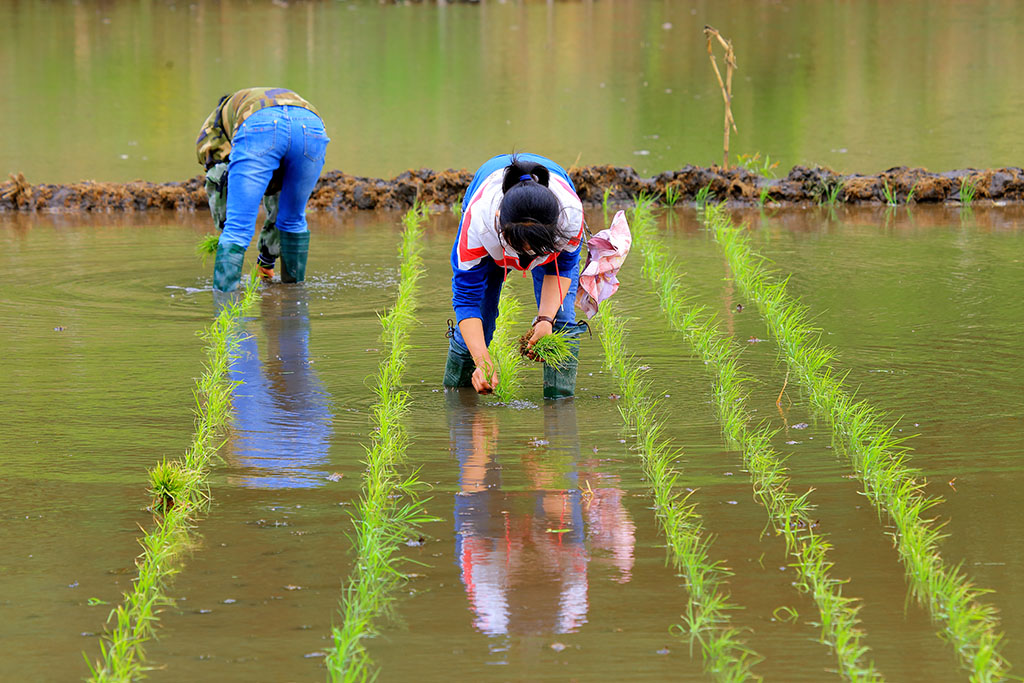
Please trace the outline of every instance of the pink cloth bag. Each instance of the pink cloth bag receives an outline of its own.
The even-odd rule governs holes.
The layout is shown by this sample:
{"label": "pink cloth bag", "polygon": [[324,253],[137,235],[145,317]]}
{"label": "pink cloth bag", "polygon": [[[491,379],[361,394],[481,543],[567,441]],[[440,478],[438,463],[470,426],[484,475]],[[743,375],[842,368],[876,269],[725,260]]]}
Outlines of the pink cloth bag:
{"label": "pink cloth bag", "polygon": [[617,274],[630,250],[632,238],[623,210],[616,213],[609,228],[601,231],[587,241],[588,252],[586,264],[580,276],[575,305],[587,314],[588,319],[597,313],[599,304],[613,295],[620,288]]}

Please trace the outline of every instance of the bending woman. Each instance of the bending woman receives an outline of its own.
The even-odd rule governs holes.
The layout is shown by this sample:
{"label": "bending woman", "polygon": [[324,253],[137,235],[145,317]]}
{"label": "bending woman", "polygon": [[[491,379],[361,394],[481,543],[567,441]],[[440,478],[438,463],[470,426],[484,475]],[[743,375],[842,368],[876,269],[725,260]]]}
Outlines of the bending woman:
{"label": "bending woman", "polygon": [[[305,206],[321,173],[329,139],[321,119],[313,106],[297,94],[286,88],[246,88],[223,97],[203,125],[197,140],[197,158],[207,169],[207,189],[211,199],[211,208],[221,230],[214,270],[214,289],[223,292],[235,291],[240,280],[245,252],[253,236],[261,200],[267,204],[268,220],[260,239],[260,254],[257,261],[262,279],[271,279],[276,258],[279,252],[282,268],[281,281],[287,283],[302,282],[305,277],[309,240]],[[222,194],[227,189],[226,205]]]}
{"label": "bending woman", "polygon": [[[524,154],[495,156],[478,169],[464,197],[458,235],[451,254],[453,305],[458,323],[449,346],[444,382],[446,387],[473,386],[479,393],[490,393],[500,380],[488,350],[495,328],[500,292],[509,270],[531,271],[537,307],[530,344],[559,329],[578,337],[582,326],[577,326],[573,309],[579,274],[579,256],[584,227],[582,204],[565,169],[540,155]],[[574,395],[578,355],[578,342],[574,359],[560,369],[544,364],[544,396],[549,399]]]}

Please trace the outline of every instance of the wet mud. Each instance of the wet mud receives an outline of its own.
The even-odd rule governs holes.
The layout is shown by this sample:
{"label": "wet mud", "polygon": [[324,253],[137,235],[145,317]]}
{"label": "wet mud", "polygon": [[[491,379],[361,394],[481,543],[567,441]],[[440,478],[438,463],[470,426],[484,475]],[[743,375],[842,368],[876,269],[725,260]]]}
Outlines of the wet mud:
{"label": "wet mud", "polygon": [[[688,166],[644,179],[631,167],[596,165],[568,169],[584,205],[601,205],[606,197],[611,204],[629,202],[642,192],[662,198],[673,191],[680,202],[692,202],[703,188],[710,188],[715,200],[726,200],[733,205],[756,205],[763,200],[775,204],[828,203],[831,199],[842,204],[884,204],[893,198],[899,203],[959,203],[962,186],[973,188],[973,201],[1024,202],[1024,172],[1021,168],[963,169],[934,174],[922,168],[896,167],[875,175],[841,174],[828,168],[796,166],[783,178],[767,178],[742,167],[728,169]],[[153,209],[187,211],[208,208],[202,175],[180,182],[156,183],[141,181],[114,183],[88,181],[69,184],[30,184],[20,172],[0,184],[0,211],[138,212]],[[417,199],[431,206],[450,206],[460,203],[473,175],[470,170],[408,170],[391,179],[369,178],[349,175],[337,170],[322,175],[308,203],[312,210],[337,211],[392,209],[405,211]]]}

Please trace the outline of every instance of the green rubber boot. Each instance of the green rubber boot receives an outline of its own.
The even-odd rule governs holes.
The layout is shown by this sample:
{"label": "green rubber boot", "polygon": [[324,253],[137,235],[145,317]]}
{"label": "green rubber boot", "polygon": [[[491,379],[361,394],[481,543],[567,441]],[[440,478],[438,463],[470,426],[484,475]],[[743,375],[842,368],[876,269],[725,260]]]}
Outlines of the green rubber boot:
{"label": "green rubber boot", "polygon": [[556,399],[573,397],[575,393],[579,354],[579,337],[584,329],[590,329],[585,323],[567,325],[561,329],[567,332],[572,339],[573,357],[559,368],[553,366],[547,363],[543,363],[543,398],[548,399]]}
{"label": "green rubber boot", "polygon": [[214,289],[223,292],[231,292],[237,289],[240,280],[246,247],[240,245],[220,243],[217,248],[213,282]]}
{"label": "green rubber boot", "polygon": [[458,347],[450,341],[443,383],[444,387],[465,387],[472,386],[472,377],[475,367],[471,354]]}
{"label": "green rubber boot", "polygon": [[281,282],[286,283],[295,283],[304,281],[308,252],[310,234],[308,230],[301,233],[293,233],[279,230],[281,271]]}

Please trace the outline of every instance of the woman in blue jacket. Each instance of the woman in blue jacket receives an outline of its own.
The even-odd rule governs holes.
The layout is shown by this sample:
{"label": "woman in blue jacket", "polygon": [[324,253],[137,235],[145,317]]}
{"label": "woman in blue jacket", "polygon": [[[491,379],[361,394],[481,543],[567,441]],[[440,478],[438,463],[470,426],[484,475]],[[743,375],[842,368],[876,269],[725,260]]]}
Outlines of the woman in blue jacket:
{"label": "woman in blue jacket", "polygon": [[[580,270],[579,258],[584,229],[582,206],[570,177],[561,166],[539,155],[522,153],[495,156],[478,169],[463,200],[459,232],[451,254],[453,303],[457,325],[450,343],[444,381],[445,387],[472,386],[480,393],[490,393],[500,380],[488,350],[494,331],[501,289],[510,270],[532,273],[537,308],[530,344],[558,329],[579,335],[573,308]],[[576,364],[576,360],[559,370],[544,365],[544,396],[548,399],[574,395]]]}

